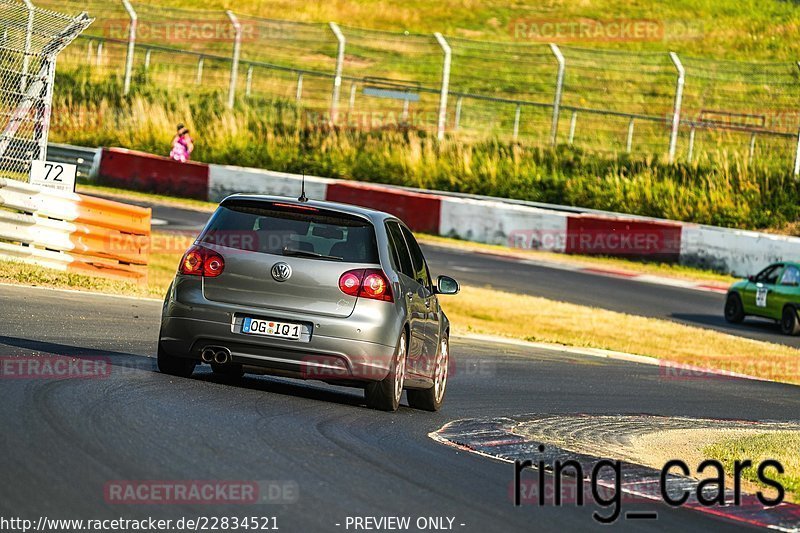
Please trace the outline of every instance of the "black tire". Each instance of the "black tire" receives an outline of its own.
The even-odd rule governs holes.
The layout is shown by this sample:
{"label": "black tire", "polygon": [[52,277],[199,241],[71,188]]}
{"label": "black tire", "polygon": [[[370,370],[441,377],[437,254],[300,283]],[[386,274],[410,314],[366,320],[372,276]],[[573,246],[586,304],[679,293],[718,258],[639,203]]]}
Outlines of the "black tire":
{"label": "black tire", "polygon": [[449,337],[443,337],[437,354],[436,365],[434,369],[434,385],[428,389],[410,389],[406,392],[409,405],[413,408],[434,412],[439,410],[443,405],[448,377],[450,360],[449,345]]}
{"label": "black tire", "polygon": [[788,305],[784,307],[780,324],[782,333],[794,336],[800,334],[800,320],[798,320],[798,311],[794,306]]}
{"label": "black tire", "polygon": [[396,411],[399,407],[402,395],[405,376],[407,352],[407,336],[405,330],[399,339],[390,367],[389,374],[380,382],[369,383],[365,388],[365,398],[367,406],[374,409],[391,412]]}
{"label": "black tire", "polygon": [[244,371],[242,365],[237,363],[229,363],[224,365],[220,365],[216,363],[211,363],[210,365],[214,374],[223,377],[237,379],[244,376]]}
{"label": "black tire", "polygon": [[169,355],[163,351],[159,344],[157,356],[157,363],[159,371],[162,373],[178,377],[187,378],[191,376],[197,363],[192,359],[176,357]]}
{"label": "black tire", "polygon": [[724,315],[727,322],[732,323],[740,323],[745,319],[745,314],[740,296],[736,293],[729,293],[726,299],[724,310]]}

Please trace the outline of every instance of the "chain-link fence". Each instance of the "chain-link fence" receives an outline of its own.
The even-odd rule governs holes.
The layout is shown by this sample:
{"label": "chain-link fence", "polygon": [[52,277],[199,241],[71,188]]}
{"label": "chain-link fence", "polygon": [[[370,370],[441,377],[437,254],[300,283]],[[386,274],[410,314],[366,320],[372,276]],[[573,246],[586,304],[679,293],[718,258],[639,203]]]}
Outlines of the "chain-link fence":
{"label": "chain-link fence", "polygon": [[46,155],[56,61],[57,55],[85,29],[92,21],[85,12],[75,17],[34,7],[30,2],[24,3],[8,0],[0,0],[0,175],[19,177],[28,174],[31,160],[44,160]]}
{"label": "chain-link fence", "polygon": [[634,52],[534,42],[487,42],[457,37],[368,30],[327,23],[305,23],[266,19],[229,12],[156,8],[149,5],[124,5],[122,1],[65,0],[57,4],[85,8],[99,20],[82,39],[82,47],[69,49],[71,65],[89,65],[95,75],[112,77],[127,92],[138,83],[170,88],[192,87],[197,91],[225,91],[229,105],[250,99],[279,100],[290,104],[304,120],[362,129],[406,127],[466,139],[500,138],[545,146],[567,144],[592,151],[657,155],[672,161],[712,161],[715,157],[735,155],[742,164],[765,160],[798,174],[800,69],[796,63],[748,63],[686,57],[668,52]]}

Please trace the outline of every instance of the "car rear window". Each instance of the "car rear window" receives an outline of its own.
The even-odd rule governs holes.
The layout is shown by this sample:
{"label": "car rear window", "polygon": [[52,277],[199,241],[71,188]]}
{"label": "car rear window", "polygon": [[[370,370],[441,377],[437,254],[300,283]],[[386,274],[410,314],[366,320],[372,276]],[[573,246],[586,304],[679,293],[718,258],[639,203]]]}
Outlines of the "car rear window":
{"label": "car rear window", "polygon": [[223,203],[215,213],[198,241],[239,249],[279,255],[296,255],[313,259],[334,260],[347,262],[379,264],[374,227],[367,220],[345,213],[302,205],[274,203],[250,200],[237,200]]}

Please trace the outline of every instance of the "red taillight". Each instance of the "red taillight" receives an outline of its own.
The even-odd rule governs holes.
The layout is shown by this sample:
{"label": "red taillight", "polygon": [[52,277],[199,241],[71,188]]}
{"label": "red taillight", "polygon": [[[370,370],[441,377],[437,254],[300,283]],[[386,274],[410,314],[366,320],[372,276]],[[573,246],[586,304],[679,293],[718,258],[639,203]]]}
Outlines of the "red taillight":
{"label": "red taillight", "polygon": [[194,245],[185,253],[181,261],[179,270],[181,274],[211,277],[215,277],[221,274],[224,269],[224,258],[218,253],[205,247]]}
{"label": "red taillight", "polygon": [[339,289],[346,294],[353,296],[358,296],[359,291],[363,274],[363,270],[358,270],[354,271],[350,271],[343,273],[339,280]]}
{"label": "red taillight", "polygon": [[391,301],[391,293],[388,282],[382,272],[373,272],[366,274],[362,284],[362,292],[366,297],[376,299],[385,300],[388,293],[388,300]]}
{"label": "red taillight", "polygon": [[345,272],[339,279],[339,287],[341,291],[348,295],[391,302],[393,301],[392,291],[388,280],[383,271],[376,269],[359,269]]}

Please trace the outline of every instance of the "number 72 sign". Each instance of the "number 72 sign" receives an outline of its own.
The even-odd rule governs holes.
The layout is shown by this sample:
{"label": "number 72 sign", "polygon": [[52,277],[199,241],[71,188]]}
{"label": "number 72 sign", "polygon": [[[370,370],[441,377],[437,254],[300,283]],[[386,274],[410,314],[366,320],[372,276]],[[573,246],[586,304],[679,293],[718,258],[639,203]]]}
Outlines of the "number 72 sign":
{"label": "number 72 sign", "polygon": [[32,184],[69,192],[74,192],[77,169],[77,165],[35,160],[31,162],[30,178],[29,182]]}

